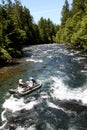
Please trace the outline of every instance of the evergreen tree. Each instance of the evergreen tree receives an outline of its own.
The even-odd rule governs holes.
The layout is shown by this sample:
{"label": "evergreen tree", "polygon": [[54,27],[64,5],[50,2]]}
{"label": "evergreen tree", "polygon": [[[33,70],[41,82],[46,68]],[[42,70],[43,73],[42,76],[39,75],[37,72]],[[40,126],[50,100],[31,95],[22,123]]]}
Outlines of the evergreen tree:
{"label": "evergreen tree", "polygon": [[38,25],[40,36],[42,43],[52,43],[56,32],[55,31],[55,25],[51,22],[53,21],[50,21],[49,17],[48,20],[47,20],[42,17],[41,18],[38,23]]}
{"label": "evergreen tree", "polygon": [[87,17],[87,0],[73,0],[72,6],[71,10],[69,10],[69,6],[68,5],[67,0],[66,0],[62,10],[62,15],[61,24],[59,30],[57,32],[56,37],[56,41],[60,43],[69,43],[84,49],[85,50],[87,50],[87,28],[86,30],[87,26],[87,19],[86,21]]}
{"label": "evergreen tree", "polygon": [[65,0],[65,3],[62,9],[62,16],[61,21],[61,25],[65,25],[66,21],[69,17],[69,5],[67,0]]}
{"label": "evergreen tree", "polygon": [[84,5],[86,1],[87,0],[73,0],[72,7],[73,15],[81,10],[84,12],[85,6]]}

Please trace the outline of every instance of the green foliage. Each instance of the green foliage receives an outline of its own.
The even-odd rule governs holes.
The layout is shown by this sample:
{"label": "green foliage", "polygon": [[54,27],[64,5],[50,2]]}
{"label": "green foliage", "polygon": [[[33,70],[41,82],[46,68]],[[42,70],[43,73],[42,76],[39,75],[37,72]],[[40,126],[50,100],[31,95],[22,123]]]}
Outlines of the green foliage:
{"label": "green foliage", "polygon": [[56,38],[56,42],[61,43],[69,43],[76,46],[85,49],[83,50],[87,50],[87,4],[86,0],[73,0],[72,6],[71,10],[68,10],[69,8],[66,0],[65,1],[65,5],[63,7],[62,11],[62,15],[61,24],[59,30],[57,31]]}
{"label": "green foliage", "polygon": [[72,35],[71,42],[75,44],[76,45],[78,45],[86,50],[87,46],[87,16],[85,15],[80,23],[80,26],[76,32]]}
{"label": "green foliage", "polygon": [[2,63],[2,64],[6,62],[10,59],[11,59],[11,57],[7,51],[3,48],[0,48],[0,63]]}
{"label": "green foliage", "polygon": [[42,43],[53,43],[53,40],[56,33],[54,24],[53,24],[51,20],[50,22],[50,19],[47,20],[42,17],[41,18],[38,23],[39,32]]}
{"label": "green foliage", "polygon": [[72,10],[73,14],[74,14],[80,11],[81,9],[84,13],[86,0],[73,0],[72,6]]}
{"label": "green foliage", "polygon": [[61,27],[60,27],[58,32],[57,30],[56,37],[56,42],[59,43],[63,43],[63,37],[62,39],[63,33],[63,31]]}
{"label": "green foliage", "polygon": [[67,18],[68,20],[69,14],[69,5],[67,0],[65,0],[65,3],[62,9],[62,16],[61,21],[61,25],[65,25]]}
{"label": "green foliage", "polygon": [[12,58],[21,56],[22,54],[22,48],[26,45],[26,41],[28,41],[27,43],[29,42],[30,38],[32,39],[34,38],[31,38],[30,34],[32,34],[33,30],[31,27],[33,25],[32,20],[32,18],[28,9],[24,7],[23,9],[23,7],[19,1],[20,0],[15,0],[15,4],[14,2],[13,4],[11,0],[6,0],[8,1],[3,1],[2,5],[0,5],[0,47],[1,49],[0,64],[2,64],[4,60],[5,61],[12,57]]}

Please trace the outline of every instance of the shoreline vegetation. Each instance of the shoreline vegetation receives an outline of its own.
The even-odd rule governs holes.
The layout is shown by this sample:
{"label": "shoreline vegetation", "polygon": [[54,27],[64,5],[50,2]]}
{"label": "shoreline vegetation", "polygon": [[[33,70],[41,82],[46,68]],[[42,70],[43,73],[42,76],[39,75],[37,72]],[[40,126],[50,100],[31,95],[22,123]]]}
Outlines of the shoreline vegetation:
{"label": "shoreline vegetation", "polygon": [[29,9],[22,5],[20,1],[21,0],[15,0],[13,3],[12,0],[2,0],[2,2],[0,5],[0,67],[15,63],[16,59],[22,57],[23,53],[22,49],[27,46],[42,44],[56,43],[60,44],[64,43],[74,47],[77,48],[82,49],[87,52],[87,4],[86,0],[73,0],[72,5],[72,6],[69,5],[68,0],[65,0],[61,13],[61,23],[60,25],[56,25],[48,18],[49,19],[44,19],[42,16],[36,25],[34,22],[33,17],[30,13]]}

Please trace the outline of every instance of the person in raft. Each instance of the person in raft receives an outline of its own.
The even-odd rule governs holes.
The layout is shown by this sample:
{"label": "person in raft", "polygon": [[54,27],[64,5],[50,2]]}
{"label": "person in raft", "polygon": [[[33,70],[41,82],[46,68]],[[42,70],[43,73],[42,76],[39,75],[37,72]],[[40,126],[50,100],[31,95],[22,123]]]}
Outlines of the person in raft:
{"label": "person in raft", "polygon": [[22,79],[19,79],[19,86],[28,87],[28,88],[32,88],[36,83],[35,79],[32,77],[30,77],[28,82],[27,80],[25,84]]}
{"label": "person in raft", "polygon": [[33,83],[33,85],[36,84],[36,79],[35,81],[34,77],[30,77],[29,80],[30,81],[34,82]]}
{"label": "person in raft", "polygon": [[29,81],[26,81],[27,85],[31,88],[36,84],[36,80],[32,77],[31,78],[30,76]]}
{"label": "person in raft", "polygon": [[19,86],[21,86],[26,87],[27,85],[27,84],[23,82],[23,79],[19,79]]}

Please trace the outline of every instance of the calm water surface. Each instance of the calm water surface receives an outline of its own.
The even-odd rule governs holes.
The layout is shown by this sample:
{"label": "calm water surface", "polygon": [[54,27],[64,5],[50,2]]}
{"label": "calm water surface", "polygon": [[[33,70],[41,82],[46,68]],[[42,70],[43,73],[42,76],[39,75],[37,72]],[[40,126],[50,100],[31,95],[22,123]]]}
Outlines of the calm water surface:
{"label": "calm water surface", "polygon": [[[20,59],[14,66],[5,67],[0,69],[0,112],[1,116],[0,121],[0,129],[3,130],[87,130],[87,54],[84,53],[78,50],[76,50],[64,45],[48,44],[50,45],[40,45],[27,48],[26,47],[26,51],[24,54],[24,58]],[[30,94],[23,97],[14,96],[9,94],[8,90],[17,86],[17,85],[19,78],[23,78],[24,81],[28,80],[29,76],[34,76],[37,80],[42,82],[42,88]]]}

